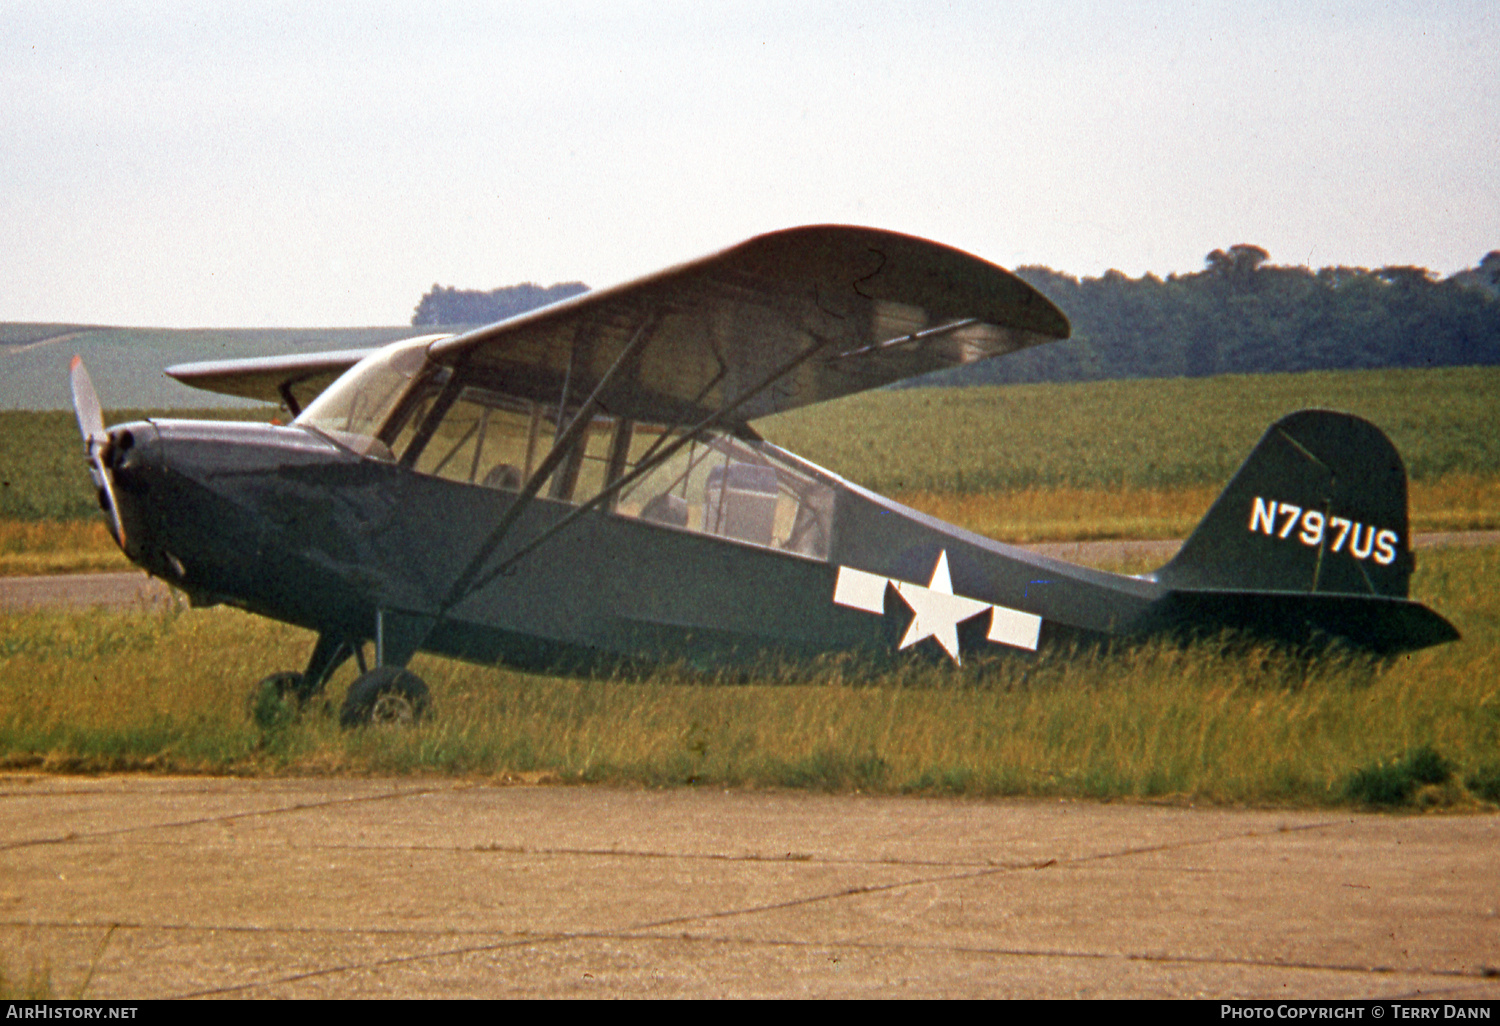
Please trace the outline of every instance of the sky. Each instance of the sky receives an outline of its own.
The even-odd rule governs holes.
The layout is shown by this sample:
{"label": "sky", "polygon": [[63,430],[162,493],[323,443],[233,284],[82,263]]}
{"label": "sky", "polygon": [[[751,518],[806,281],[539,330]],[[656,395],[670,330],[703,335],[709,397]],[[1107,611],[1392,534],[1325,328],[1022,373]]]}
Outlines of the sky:
{"label": "sky", "polygon": [[613,284],[779,228],[812,223],[857,223],[933,238],[1007,267],[1038,263],[1078,275],[1196,272],[1210,250],[1247,242],[1269,250],[1272,263],[1366,266],[1415,263],[1445,275],[1476,264],[1500,239],[1500,5],[1477,2],[924,2],[379,3],[0,2],[0,320],[181,327],[403,325],[432,284],[487,289],[523,281]]}

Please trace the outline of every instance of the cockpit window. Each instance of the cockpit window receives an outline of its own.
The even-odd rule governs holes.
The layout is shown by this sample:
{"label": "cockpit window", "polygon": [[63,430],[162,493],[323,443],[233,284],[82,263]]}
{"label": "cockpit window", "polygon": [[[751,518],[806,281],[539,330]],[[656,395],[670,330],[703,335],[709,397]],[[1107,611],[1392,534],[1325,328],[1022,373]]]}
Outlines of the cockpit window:
{"label": "cockpit window", "polygon": [[[417,403],[407,423],[396,434],[392,444],[400,459],[420,473],[482,486],[518,491],[532,468],[545,454],[536,421],[535,404],[503,396],[475,387],[465,387],[446,409],[436,425],[426,423],[430,402]],[[420,431],[427,434],[419,451],[412,448]]]}
{"label": "cockpit window", "polygon": [[[768,444],[716,432],[702,435],[620,493],[615,512],[661,524],[822,559],[829,557],[835,493],[831,486],[808,473]],[[636,425],[629,458],[632,464],[667,441],[660,426]]]}
{"label": "cockpit window", "polygon": [[[684,443],[681,429],[596,413],[536,493],[541,498],[582,505],[609,491],[602,508],[611,514],[825,560],[830,551],[836,489],[817,472],[765,442],[720,430],[704,431]],[[418,473],[493,490],[520,491],[538,470],[577,412],[559,419],[557,406],[510,395],[502,384],[432,365],[423,373],[421,349],[390,351],[387,359],[354,368],[298,419],[369,455],[396,461]],[[676,446],[669,458],[656,464],[655,454]],[[651,468],[637,477],[637,468],[649,464]]]}
{"label": "cockpit window", "polygon": [[379,438],[379,431],[396,408],[425,364],[427,347],[437,336],[427,336],[382,349],[361,360],[323,392],[295,419],[294,424],[315,428],[361,454],[388,460],[392,458],[391,450]]}

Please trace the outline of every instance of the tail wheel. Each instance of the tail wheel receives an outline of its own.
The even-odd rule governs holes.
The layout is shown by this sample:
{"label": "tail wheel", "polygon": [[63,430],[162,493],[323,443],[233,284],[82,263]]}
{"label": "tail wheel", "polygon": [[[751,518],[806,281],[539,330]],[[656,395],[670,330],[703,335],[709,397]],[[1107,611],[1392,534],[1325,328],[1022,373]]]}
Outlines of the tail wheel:
{"label": "tail wheel", "polygon": [[426,685],[418,676],[403,668],[386,666],[376,668],[360,676],[351,684],[340,714],[340,725],[346,728],[368,725],[406,725],[419,721],[430,709],[430,694]]}

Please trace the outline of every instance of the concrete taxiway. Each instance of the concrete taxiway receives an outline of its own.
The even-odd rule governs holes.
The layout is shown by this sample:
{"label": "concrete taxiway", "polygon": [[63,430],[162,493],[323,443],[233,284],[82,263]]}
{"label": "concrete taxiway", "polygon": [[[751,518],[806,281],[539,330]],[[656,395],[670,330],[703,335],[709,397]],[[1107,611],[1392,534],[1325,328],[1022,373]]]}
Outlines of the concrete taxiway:
{"label": "concrete taxiway", "polygon": [[45,968],[58,995],[97,999],[208,996],[280,997],[725,996],[1432,998],[1500,1000],[1500,817],[1396,816],[1330,811],[1259,811],[1033,801],[972,801],[773,792],[665,791],[379,779],[86,778],[15,774],[0,777],[0,959],[11,977]]}

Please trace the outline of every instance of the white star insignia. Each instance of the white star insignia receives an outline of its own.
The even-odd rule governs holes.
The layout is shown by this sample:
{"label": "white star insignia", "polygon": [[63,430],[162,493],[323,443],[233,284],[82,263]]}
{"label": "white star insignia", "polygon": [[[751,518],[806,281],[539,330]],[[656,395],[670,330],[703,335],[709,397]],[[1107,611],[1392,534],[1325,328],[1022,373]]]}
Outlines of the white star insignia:
{"label": "white star insignia", "polygon": [[1041,622],[1040,616],[953,594],[946,550],[941,550],[928,586],[888,578],[847,567],[840,567],[833,600],[837,604],[877,613],[884,613],[884,592],[887,584],[891,584],[915,616],[898,646],[901,651],[929,637],[933,637],[955,662],[961,665],[957,630],[958,624],[988,610],[992,613],[991,625],[987,636],[989,640],[1031,650],[1036,650]]}
{"label": "white star insignia", "polygon": [[900,580],[893,582],[897,592],[915,615],[898,647],[903,650],[928,637],[933,637],[954,660],[961,665],[957,633],[957,624],[990,608],[989,603],[953,594],[945,549],[940,555],[927,588]]}

